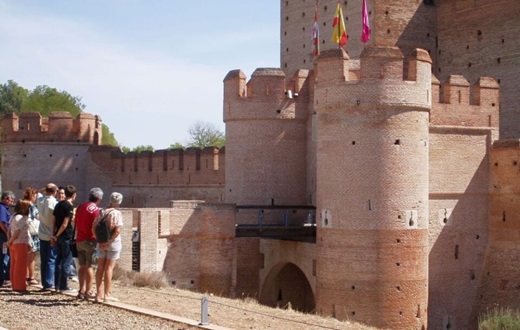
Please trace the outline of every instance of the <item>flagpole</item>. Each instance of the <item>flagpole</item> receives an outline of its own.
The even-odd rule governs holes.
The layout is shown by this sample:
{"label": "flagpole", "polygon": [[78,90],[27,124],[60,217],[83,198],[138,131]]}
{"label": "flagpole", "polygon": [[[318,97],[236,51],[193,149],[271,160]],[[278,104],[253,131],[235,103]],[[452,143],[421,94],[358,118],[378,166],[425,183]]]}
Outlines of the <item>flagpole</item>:
{"label": "flagpole", "polygon": [[[337,23],[338,31],[338,37],[339,35],[338,42],[338,49],[341,49],[341,24],[340,19],[341,21],[341,15],[339,15],[338,24]],[[340,4],[340,0],[337,1],[338,6],[342,5]]]}

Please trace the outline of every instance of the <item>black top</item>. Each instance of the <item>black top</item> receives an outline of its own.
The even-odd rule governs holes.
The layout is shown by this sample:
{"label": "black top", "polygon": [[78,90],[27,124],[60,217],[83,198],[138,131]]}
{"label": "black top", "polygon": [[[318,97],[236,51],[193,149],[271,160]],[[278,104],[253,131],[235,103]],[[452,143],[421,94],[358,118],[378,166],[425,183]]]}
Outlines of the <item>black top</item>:
{"label": "black top", "polygon": [[68,239],[73,239],[73,232],[72,221],[74,213],[73,205],[67,200],[57,202],[59,203],[55,207],[53,213],[55,217],[55,230],[54,235],[56,234],[63,223],[65,218],[68,217],[69,219],[67,226],[64,232],[59,236]]}

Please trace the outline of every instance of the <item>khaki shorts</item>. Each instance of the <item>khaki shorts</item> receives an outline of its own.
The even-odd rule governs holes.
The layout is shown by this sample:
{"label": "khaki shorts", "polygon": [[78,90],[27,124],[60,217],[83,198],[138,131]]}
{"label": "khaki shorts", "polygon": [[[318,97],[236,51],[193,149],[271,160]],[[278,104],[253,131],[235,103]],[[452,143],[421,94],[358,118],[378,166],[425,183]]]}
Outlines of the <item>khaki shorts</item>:
{"label": "khaki shorts", "polygon": [[78,257],[78,261],[80,266],[86,266],[91,267],[92,265],[92,257],[94,253],[96,246],[96,241],[92,240],[85,240],[87,241],[77,242]]}

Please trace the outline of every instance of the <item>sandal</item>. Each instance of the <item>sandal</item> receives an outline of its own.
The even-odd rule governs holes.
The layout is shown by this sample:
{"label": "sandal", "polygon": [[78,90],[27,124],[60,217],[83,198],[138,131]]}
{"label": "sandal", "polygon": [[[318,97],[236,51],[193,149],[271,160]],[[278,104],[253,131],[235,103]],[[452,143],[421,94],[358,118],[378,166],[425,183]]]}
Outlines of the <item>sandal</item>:
{"label": "sandal", "polygon": [[114,297],[108,296],[107,296],[104,298],[104,302],[117,302],[120,300]]}
{"label": "sandal", "polygon": [[87,293],[83,295],[83,299],[86,300],[93,300],[97,298],[95,294],[92,291],[91,293]]}
{"label": "sandal", "polygon": [[36,285],[39,283],[36,279],[35,281],[35,278],[27,278],[27,283],[30,285]]}

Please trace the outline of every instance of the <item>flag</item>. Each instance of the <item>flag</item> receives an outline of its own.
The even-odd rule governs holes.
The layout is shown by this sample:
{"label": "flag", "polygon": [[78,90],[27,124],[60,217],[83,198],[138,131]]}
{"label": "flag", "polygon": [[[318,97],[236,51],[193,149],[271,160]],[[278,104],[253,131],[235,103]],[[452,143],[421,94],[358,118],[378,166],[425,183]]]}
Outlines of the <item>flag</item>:
{"label": "flag", "polygon": [[338,47],[343,47],[346,45],[348,38],[346,31],[344,19],[342,10],[340,2],[338,1],[337,7],[334,18],[333,23],[333,32],[332,41],[338,44]]}
{"label": "flag", "polygon": [[314,21],[312,33],[313,49],[313,54],[316,56],[320,54],[320,50],[319,45],[320,42],[319,37],[319,33],[318,14],[318,4],[316,4],[315,11]]}
{"label": "flag", "polygon": [[362,9],[362,29],[361,40],[364,44],[370,40],[371,32],[369,21],[367,6],[366,0],[363,0]]}

